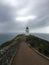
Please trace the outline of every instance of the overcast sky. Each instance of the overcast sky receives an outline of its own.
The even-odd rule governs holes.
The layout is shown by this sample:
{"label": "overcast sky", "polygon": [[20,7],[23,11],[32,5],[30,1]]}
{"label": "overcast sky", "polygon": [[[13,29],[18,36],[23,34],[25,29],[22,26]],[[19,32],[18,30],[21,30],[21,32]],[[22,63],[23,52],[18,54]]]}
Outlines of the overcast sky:
{"label": "overcast sky", "polygon": [[34,33],[32,32],[37,33],[49,33],[49,0],[0,0],[0,33],[17,33],[24,32],[27,25],[29,28],[31,33]]}

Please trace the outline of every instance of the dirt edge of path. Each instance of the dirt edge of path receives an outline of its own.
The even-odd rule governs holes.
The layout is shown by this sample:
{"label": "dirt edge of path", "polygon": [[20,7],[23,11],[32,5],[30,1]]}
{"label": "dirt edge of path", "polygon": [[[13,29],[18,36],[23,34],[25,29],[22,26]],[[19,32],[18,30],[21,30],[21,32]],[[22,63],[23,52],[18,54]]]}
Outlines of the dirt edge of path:
{"label": "dirt edge of path", "polygon": [[31,46],[29,43],[28,46],[38,54],[44,58],[49,61],[49,57],[48,57],[41,53],[39,51],[32,47]]}

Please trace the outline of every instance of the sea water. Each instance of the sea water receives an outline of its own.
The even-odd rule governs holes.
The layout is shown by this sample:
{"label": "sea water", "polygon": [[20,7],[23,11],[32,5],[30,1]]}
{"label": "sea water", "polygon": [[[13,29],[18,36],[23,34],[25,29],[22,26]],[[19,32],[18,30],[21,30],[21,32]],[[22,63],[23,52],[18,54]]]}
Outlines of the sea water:
{"label": "sea water", "polygon": [[33,33],[31,34],[39,38],[49,41],[49,34],[41,33]]}
{"label": "sea water", "polygon": [[[9,34],[0,34],[0,45],[8,41],[13,39],[17,34],[18,33],[11,33]],[[49,34],[37,33],[33,33],[31,34],[42,39],[49,41]]]}
{"label": "sea water", "polygon": [[11,33],[9,34],[0,34],[0,45],[4,43],[13,39],[17,34],[15,33]]}

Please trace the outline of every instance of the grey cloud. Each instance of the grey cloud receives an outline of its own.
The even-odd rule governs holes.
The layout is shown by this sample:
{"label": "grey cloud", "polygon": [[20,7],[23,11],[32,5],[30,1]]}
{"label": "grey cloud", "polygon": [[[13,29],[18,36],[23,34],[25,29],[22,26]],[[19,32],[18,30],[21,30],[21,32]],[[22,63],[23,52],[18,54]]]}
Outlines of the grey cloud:
{"label": "grey cloud", "polygon": [[38,19],[31,21],[28,22],[28,26],[33,29],[37,28],[46,27],[44,26],[49,26],[49,20],[48,16],[44,17],[46,16],[42,17]]}
{"label": "grey cloud", "polygon": [[28,22],[28,26],[31,26],[29,27],[33,29],[38,28],[48,26],[49,26],[49,14],[48,10],[49,12],[48,4],[48,0],[43,1],[45,2],[41,1],[43,2],[38,4],[37,5],[34,9],[33,11],[33,8],[31,13],[37,15],[37,18],[35,20],[31,21]]}
{"label": "grey cloud", "polygon": [[[16,14],[16,8],[15,8],[1,4],[0,7],[0,24],[2,24],[0,27],[0,32],[3,33],[15,32],[19,32],[24,30],[25,26],[25,25],[22,24],[24,23],[21,23],[15,20],[15,19],[17,15]],[[18,7],[17,11],[19,9]]]}
{"label": "grey cloud", "polygon": [[[1,2],[0,7],[0,24],[2,24],[0,27],[0,32],[8,32],[6,33],[11,32],[17,32],[24,31],[26,26],[27,25],[28,26],[32,29],[41,28],[42,27],[49,26],[49,12],[48,14],[49,8],[48,7],[49,5],[48,0],[26,0],[28,1],[24,0],[25,1],[21,0],[20,6],[15,8],[7,5],[7,6],[2,4]],[[26,7],[30,8],[30,10],[27,15],[34,15],[38,17],[34,20],[29,20],[28,22],[26,25],[17,21],[15,19],[18,15],[15,13],[21,9],[25,8]],[[33,9],[33,4],[32,4],[33,2],[35,6],[34,7]]]}
{"label": "grey cloud", "polygon": [[14,18],[14,11],[15,13],[14,8],[8,6],[2,5],[0,5],[0,22],[8,22],[13,20]]}

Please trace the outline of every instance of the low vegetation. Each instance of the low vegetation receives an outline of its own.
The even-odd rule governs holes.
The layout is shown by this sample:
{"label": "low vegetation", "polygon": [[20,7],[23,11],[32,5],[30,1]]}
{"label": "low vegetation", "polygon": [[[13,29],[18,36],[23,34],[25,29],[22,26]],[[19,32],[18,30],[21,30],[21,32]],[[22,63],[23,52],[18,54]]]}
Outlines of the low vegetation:
{"label": "low vegetation", "polygon": [[[11,41],[9,41],[0,46],[0,51],[3,48],[8,46],[10,46],[10,47],[8,48],[7,51],[6,51],[6,49],[4,51],[6,51],[5,54],[7,58],[10,58],[6,55],[7,52],[9,56],[11,53],[8,53],[8,51],[11,52],[11,50],[13,47],[11,48],[11,46],[9,45],[14,44],[14,49],[13,49],[15,53],[15,50],[14,49],[16,49],[16,47],[15,46],[17,46],[17,44],[16,45],[14,43],[20,43],[21,41],[25,41],[26,40],[27,43],[31,45],[32,47],[34,47],[35,49],[38,50],[39,52],[47,56],[47,57],[49,57],[49,42],[45,40],[39,38],[31,35],[27,35],[26,36],[23,34],[18,35],[13,39]],[[10,50],[9,49],[10,48]],[[13,51],[12,52],[13,53]],[[4,56],[4,54],[3,55]],[[1,57],[3,57],[1,56]],[[0,54],[1,55],[1,54]],[[3,59],[4,60],[4,59]],[[1,60],[0,61],[1,61]]]}
{"label": "low vegetation", "polygon": [[0,46],[0,50],[2,48],[10,45],[14,42],[21,42],[21,37],[24,35],[22,34],[18,35],[16,37],[11,40],[6,42],[1,45]]}
{"label": "low vegetation", "polygon": [[17,53],[18,48],[19,50],[19,44],[21,41],[21,39],[22,35],[17,35],[15,38],[10,41],[7,42],[0,46],[0,65],[10,65],[11,63],[11,59],[12,61],[13,56],[15,53],[16,52]]}
{"label": "low vegetation", "polygon": [[49,57],[49,42],[45,40],[39,38],[31,35],[30,35],[26,37],[26,42],[30,43],[32,47],[33,47],[39,51],[41,53]]}

